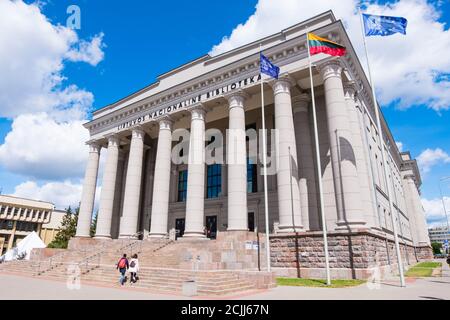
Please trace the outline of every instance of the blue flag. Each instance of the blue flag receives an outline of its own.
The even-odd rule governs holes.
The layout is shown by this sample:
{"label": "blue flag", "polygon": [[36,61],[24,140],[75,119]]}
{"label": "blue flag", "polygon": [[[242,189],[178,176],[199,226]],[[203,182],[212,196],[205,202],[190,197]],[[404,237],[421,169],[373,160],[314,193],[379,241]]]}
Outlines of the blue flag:
{"label": "blue flag", "polygon": [[374,35],[386,36],[391,35],[397,33],[406,34],[407,19],[402,17],[384,16],[372,15],[366,14],[362,14],[363,18],[365,33],[366,36],[376,36]]}
{"label": "blue flag", "polygon": [[271,63],[270,60],[261,53],[260,56],[260,72],[268,75],[274,78],[278,79],[279,71],[280,70],[279,67]]}

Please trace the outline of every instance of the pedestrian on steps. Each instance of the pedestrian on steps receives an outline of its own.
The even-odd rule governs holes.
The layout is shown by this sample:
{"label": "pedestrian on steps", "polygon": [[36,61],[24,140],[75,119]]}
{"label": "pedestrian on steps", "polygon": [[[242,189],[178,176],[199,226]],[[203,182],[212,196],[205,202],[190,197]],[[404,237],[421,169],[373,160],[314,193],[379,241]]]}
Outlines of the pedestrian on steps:
{"label": "pedestrian on steps", "polygon": [[137,274],[139,271],[139,263],[137,254],[134,254],[131,259],[130,262],[129,270],[130,274],[130,283],[136,283],[136,282],[138,279]]}
{"label": "pedestrian on steps", "polygon": [[123,286],[126,280],[126,276],[125,275],[128,268],[129,270],[129,263],[125,253],[124,255],[123,253],[123,257],[119,260],[117,264],[117,268],[119,271],[121,275],[119,279],[119,283]]}

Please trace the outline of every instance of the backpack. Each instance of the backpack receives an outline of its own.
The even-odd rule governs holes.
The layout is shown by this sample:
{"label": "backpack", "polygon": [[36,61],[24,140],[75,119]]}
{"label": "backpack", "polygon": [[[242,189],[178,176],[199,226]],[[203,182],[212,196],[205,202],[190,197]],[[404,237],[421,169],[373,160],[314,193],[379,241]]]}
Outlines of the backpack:
{"label": "backpack", "polygon": [[135,261],[133,261],[135,260],[131,261],[130,267],[133,268],[135,267]]}
{"label": "backpack", "polygon": [[125,258],[121,258],[118,264],[118,267],[121,269],[126,268],[126,260]]}

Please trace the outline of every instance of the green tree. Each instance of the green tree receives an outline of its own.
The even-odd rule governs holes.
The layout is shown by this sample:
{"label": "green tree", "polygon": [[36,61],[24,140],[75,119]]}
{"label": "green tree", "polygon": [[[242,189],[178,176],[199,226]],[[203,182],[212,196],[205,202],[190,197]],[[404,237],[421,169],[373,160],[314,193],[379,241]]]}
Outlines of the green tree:
{"label": "green tree", "polygon": [[433,254],[440,254],[441,252],[442,247],[442,243],[436,242],[432,242],[431,245],[432,246]]}
{"label": "green tree", "polygon": [[66,213],[62,220],[60,229],[56,235],[54,240],[47,246],[50,248],[67,248],[69,240],[76,234],[76,229],[78,220],[79,208],[78,206],[74,212],[70,206],[66,209]]}

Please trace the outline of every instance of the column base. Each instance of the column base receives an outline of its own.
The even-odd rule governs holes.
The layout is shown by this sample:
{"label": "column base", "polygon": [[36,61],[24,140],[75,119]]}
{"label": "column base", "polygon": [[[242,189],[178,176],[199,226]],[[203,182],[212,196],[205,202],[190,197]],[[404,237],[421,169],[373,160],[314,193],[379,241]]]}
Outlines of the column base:
{"label": "column base", "polygon": [[279,225],[278,228],[278,233],[291,233],[300,232],[304,232],[306,231],[302,225],[296,226],[289,225],[285,226]]}
{"label": "column base", "polygon": [[199,239],[208,239],[204,233],[198,232],[187,232],[185,231],[182,237],[178,238],[180,239],[184,238]]}
{"label": "column base", "polygon": [[341,221],[336,222],[337,228],[336,226],[335,230],[350,230],[348,229],[354,230],[363,228],[365,229],[367,228],[366,223],[367,222],[361,221],[345,221],[341,220]]}
{"label": "column base", "polygon": [[76,235],[73,237],[78,238],[93,238],[89,235]]}
{"label": "column base", "polygon": [[168,236],[167,232],[166,234],[158,233],[150,233],[147,238],[167,238]]}
{"label": "column base", "polygon": [[96,239],[101,240],[110,240],[113,238],[109,235],[96,235],[92,238]]}
{"label": "column base", "polygon": [[249,229],[247,228],[228,228],[227,231],[249,231]]}

